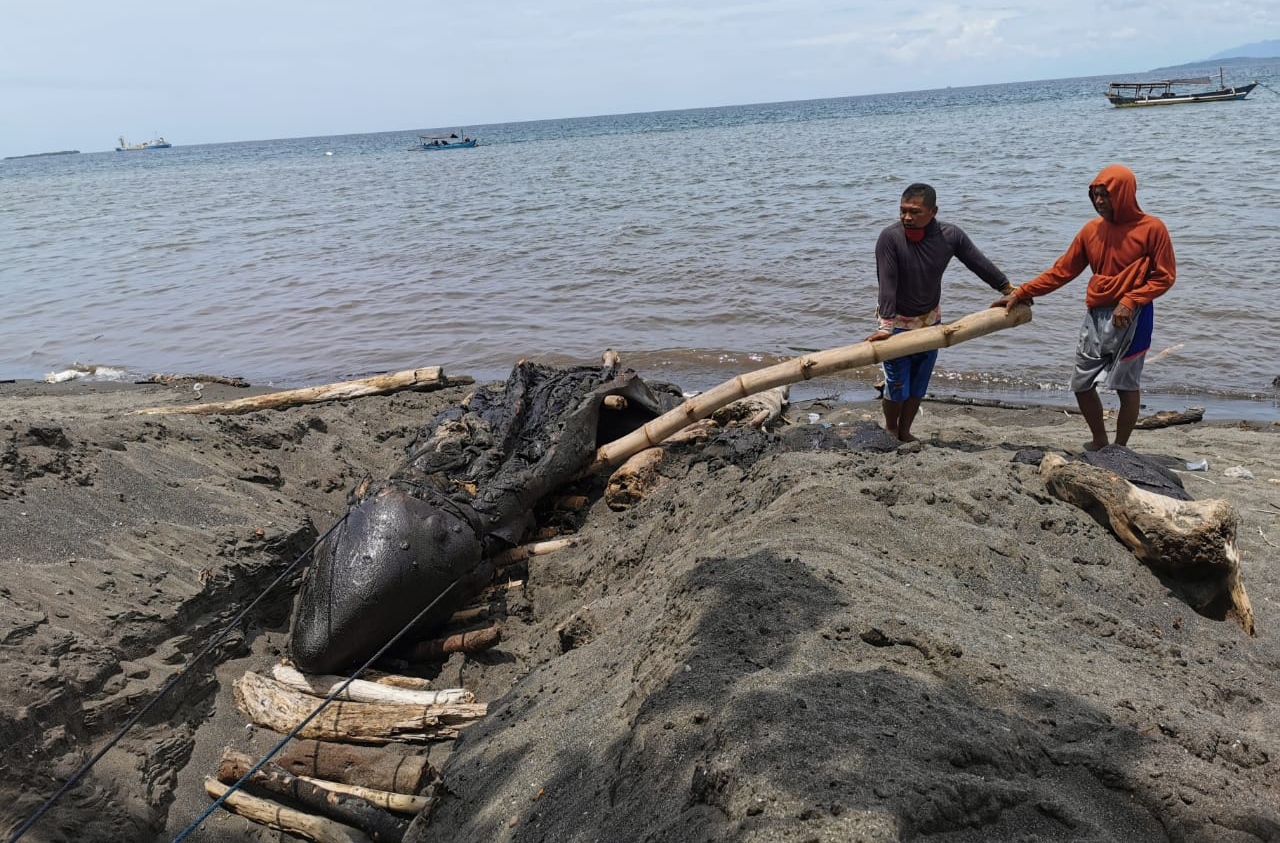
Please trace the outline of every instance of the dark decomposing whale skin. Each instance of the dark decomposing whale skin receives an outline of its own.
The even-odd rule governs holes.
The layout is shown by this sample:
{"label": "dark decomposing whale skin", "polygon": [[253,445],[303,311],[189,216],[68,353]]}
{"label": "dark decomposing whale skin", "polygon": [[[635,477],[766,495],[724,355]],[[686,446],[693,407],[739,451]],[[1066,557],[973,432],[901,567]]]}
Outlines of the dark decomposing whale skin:
{"label": "dark decomposing whale skin", "polygon": [[[318,547],[295,602],[289,645],[292,662],[303,672],[334,673],[358,665],[375,654],[435,599],[441,598],[403,640],[407,643],[442,624],[489,583],[494,572],[490,556],[518,544],[534,524],[533,507],[587,468],[599,447],[636,429],[679,403],[678,394],[650,389],[634,372],[619,372],[616,365],[558,368],[521,361],[504,384],[478,389],[459,406],[441,413],[419,431],[404,465],[386,479],[360,489],[345,518]],[[627,399],[624,409],[604,409],[604,398],[613,394]]]}

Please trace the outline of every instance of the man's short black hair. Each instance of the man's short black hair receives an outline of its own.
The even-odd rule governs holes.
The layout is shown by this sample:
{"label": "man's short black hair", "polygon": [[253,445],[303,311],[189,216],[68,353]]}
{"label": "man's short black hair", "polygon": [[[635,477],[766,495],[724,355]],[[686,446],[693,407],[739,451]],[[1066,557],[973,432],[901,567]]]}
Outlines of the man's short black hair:
{"label": "man's short black hair", "polygon": [[920,198],[928,208],[936,208],[936,193],[934,189],[931,185],[924,183],[912,183],[903,192],[901,199]]}

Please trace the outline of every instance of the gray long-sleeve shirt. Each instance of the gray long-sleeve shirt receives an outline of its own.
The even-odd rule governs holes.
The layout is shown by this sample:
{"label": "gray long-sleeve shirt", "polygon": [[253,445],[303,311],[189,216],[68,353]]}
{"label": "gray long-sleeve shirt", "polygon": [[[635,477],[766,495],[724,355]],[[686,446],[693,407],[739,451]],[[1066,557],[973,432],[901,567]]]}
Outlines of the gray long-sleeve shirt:
{"label": "gray long-sleeve shirt", "polygon": [[892,319],[897,316],[913,317],[928,314],[940,305],[942,276],[950,260],[953,256],[995,290],[1000,291],[1009,283],[1006,277],[974,244],[960,227],[934,219],[926,226],[924,239],[918,243],[908,242],[901,222],[886,227],[880,234],[875,249],[879,293],[878,314],[881,319]]}

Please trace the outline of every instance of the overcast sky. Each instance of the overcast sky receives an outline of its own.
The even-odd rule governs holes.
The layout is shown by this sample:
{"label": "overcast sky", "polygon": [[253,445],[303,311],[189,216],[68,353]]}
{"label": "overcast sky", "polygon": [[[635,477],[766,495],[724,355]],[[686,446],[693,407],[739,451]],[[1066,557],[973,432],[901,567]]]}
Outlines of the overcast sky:
{"label": "overcast sky", "polygon": [[816,98],[1002,82],[1126,73],[1197,60],[1238,45],[1280,36],[1280,4],[1273,2],[1022,0],[982,3],[833,0],[523,0],[370,0],[360,3],[319,0],[180,0],[114,3],[103,0],[0,0],[0,155],[72,149],[109,150],[122,133],[131,143],[161,133],[176,145],[400,130]]}

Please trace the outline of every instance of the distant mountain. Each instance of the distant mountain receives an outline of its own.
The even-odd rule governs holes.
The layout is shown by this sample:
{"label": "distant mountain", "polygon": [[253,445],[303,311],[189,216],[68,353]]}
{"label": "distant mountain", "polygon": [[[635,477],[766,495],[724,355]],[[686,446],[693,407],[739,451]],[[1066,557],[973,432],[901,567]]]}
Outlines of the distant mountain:
{"label": "distant mountain", "polygon": [[1221,59],[1242,57],[1253,58],[1280,57],[1280,40],[1267,40],[1234,47],[1217,53],[1209,57],[1209,62]]}
{"label": "distant mountain", "polygon": [[1238,46],[1221,51],[1205,59],[1171,66],[1156,68],[1149,72],[1163,72],[1193,68],[1218,67],[1229,67],[1246,64],[1267,63],[1269,59],[1280,58],[1280,40],[1273,39]]}
{"label": "distant mountain", "polygon": [[1269,64],[1280,61],[1280,57],[1233,57],[1229,58],[1209,58],[1177,65],[1154,68],[1147,72],[1156,73],[1166,73],[1170,71],[1184,71],[1190,69],[1204,69],[1215,70],[1220,67],[1227,68],[1250,65]]}

